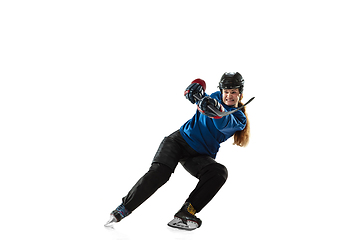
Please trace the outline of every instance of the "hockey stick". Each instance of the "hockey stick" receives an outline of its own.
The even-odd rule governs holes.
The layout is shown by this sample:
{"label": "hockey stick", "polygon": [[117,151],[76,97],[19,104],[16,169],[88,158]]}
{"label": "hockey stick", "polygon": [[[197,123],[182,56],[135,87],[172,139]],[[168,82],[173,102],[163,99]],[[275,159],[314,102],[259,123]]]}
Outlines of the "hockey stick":
{"label": "hockey stick", "polygon": [[[242,109],[254,99],[256,97],[253,97],[243,105],[242,106],[231,111],[226,112],[222,112],[220,111],[216,108],[214,106],[208,105],[208,108],[214,112],[217,116],[222,117],[229,115],[237,111]],[[199,101],[202,99],[196,94],[195,93],[194,98]]]}

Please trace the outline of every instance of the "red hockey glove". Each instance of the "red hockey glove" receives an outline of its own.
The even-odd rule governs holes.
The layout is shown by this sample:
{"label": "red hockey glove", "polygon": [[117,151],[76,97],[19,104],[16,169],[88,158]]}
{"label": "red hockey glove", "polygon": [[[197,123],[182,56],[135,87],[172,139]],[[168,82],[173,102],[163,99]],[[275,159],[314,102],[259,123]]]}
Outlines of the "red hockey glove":
{"label": "red hockey glove", "polygon": [[186,89],[184,93],[185,97],[193,104],[197,102],[197,101],[194,97],[195,94],[199,96],[201,98],[203,97],[206,89],[206,84],[204,80],[200,79],[195,79]]}

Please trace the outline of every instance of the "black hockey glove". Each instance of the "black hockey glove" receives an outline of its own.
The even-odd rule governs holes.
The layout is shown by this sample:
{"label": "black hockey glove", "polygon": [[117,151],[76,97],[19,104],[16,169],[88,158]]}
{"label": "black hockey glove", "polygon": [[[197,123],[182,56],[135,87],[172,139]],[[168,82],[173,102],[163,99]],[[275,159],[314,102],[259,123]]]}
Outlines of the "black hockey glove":
{"label": "black hockey glove", "polygon": [[222,105],[218,103],[218,101],[208,96],[205,97],[199,101],[198,106],[198,110],[203,114],[211,118],[219,119],[221,117],[214,113],[208,106],[212,106],[212,107],[217,109],[221,112],[224,112],[224,109]]}
{"label": "black hockey glove", "polygon": [[201,79],[197,79],[193,81],[192,82],[186,89],[184,93],[185,97],[193,104],[197,102],[197,101],[194,97],[194,95],[198,95],[200,99],[201,98],[204,96],[204,93],[206,89],[206,82]]}

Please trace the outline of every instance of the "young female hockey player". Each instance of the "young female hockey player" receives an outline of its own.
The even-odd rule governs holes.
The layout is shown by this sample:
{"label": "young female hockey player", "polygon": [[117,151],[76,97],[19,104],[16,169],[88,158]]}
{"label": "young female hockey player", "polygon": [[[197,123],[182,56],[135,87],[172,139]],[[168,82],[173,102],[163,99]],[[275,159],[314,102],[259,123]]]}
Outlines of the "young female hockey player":
{"label": "young female hockey player", "polygon": [[200,79],[194,80],[186,89],[184,95],[192,104],[197,103],[198,110],[195,115],[179,129],[164,139],[160,145],[149,170],[134,186],[122,200],[122,204],[115,209],[110,215],[110,219],[104,226],[110,226],[126,217],[154,193],[159,188],[169,180],[179,161],[190,174],[199,179],[198,183],[181,208],[175,215],[174,219],[168,223],[169,226],[188,230],[192,230],[201,226],[202,221],[194,215],[199,212],[207,205],[220,189],[227,179],[227,169],[222,165],[216,162],[215,159],[221,143],[234,135],[234,144],[245,147],[249,140],[249,124],[246,113],[244,108],[231,114],[221,118],[212,111],[210,106],[223,112],[233,110],[238,107],[243,105],[241,102],[244,84],[244,81],[240,73],[224,73],[219,83],[220,91],[214,93],[209,96],[205,93],[206,85],[204,81]]}

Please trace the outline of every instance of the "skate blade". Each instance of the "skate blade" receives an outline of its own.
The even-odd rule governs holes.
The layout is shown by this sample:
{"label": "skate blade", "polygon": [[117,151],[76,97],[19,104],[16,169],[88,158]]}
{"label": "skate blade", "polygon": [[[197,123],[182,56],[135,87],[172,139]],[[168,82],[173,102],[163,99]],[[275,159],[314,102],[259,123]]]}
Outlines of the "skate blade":
{"label": "skate blade", "polygon": [[175,228],[182,229],[182,230],[186,230],[190,231],[195,229],[198,228],[198,224],[192,221],[187,221],[186,225],[180,218],[176,218],[176,216],[173,220],[168,223],[168,226]]}
{"label": "skate blade", "polygon": [[118,222],[114,215],[110,215],[110,219],[108,221],[104,226],[107,227],[112,227],[113,228],[115,223],[117,223]]}

